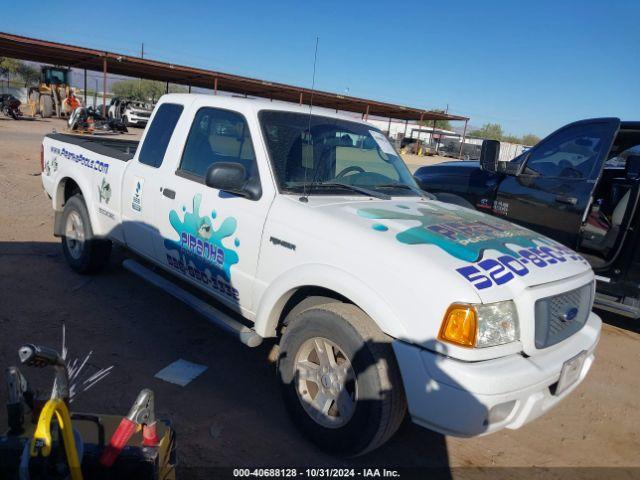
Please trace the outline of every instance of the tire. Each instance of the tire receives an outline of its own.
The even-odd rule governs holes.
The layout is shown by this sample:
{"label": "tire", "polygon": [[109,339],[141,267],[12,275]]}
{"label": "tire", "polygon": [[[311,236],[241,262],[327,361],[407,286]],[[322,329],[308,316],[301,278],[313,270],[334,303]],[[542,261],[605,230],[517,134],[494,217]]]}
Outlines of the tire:
{"label": "tire", "polygon": [[[281,341],[278,368],[283,398],[287,409],[294,422],[304,435],[325,451],[342,456],[357,456],[372,450],[386,442],[398,429],[406,413],[406,402],[400,374],[391,345],[391,338],[381,332],[367,315],[354,305],[345,303],[330,303],[310,308],[295,315],[287,326]],[[322,358],[319,352],[332,352]],[[313,406],[323,406],[323,412]]]}
{"label": "tire", "polygon": [[72,269],[81,274],[86,274],[99,271],[108,263],[112,246],[111,241],[94,238],[89,217],[82,194],[74,194],[66,203],[63,211],[62,222],[64,234],[61,239],[63,251],[66,261]]}
{"label": "tire", "polygon": [[53,101],[51,97],[47,95],[40,95],[40,114],[41,118],[50,118],[53,113]]}

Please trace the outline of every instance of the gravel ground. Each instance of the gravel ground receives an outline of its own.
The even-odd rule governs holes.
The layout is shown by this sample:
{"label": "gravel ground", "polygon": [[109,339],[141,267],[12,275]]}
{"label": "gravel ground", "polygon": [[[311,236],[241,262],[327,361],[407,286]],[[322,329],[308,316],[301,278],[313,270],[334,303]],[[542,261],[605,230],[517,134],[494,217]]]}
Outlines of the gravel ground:
{"label": "gravel ground", "polygon": [[[60,342],[60,324],[66,321],[71,354],[76,356],[94,350],[94,363],[101,366],[115,365],[112,375],[73,403],[77,410],[125,414],[141,387],[154,389],[158,414],[171,418],[178,433],[178,455],[182,465],[201,466],[347,466],[364,465],[397,466],[483,467],[640,466],[640,411],[637,407],[640,378],[634,367],[640,364],[640,337],[638,324],[603,313],[606,323],[594,367],[585,382],[570,397],[545,416],[519,430],[499,432],[485,437],[467,440],[444,437],[407,423],[390,442],[375,452],[353,460],[336,459],[323,454],[299,435],[284,411],[274,373],[274,365],[268,362],[269,343],[252,350],[228,338],[185,306],[124,270],[119,263],[124,253],[117,249],[110,267],[101,275],[86,278],[73,273],[65,264],[58,240],[52,236],[52,210],[40,182],[39,154],[42,135],[56,128],[62,132],[64,123],[57,120],[14,121],[0,118],[0,366],[17,363],[16,347],[27,341],[57,346]],[[187,387],[179,387],[154,378],[154,373],[180,357],[210,367]],[[465,477],[464,470],[453,470],[453,476]],[[0,387],[0,403],[5,401],[5,389]],[[140,135],[141,130],[133,129],[130,139]]]}

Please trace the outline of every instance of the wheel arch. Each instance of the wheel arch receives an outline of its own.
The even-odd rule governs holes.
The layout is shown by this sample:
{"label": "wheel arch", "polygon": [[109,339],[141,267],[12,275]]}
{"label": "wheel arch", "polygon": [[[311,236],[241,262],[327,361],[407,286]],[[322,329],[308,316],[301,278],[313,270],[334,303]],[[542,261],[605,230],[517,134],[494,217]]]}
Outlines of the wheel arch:
{"label": "wheel arch", "polygon": [[288,271],[271,283],[261,296],[258,307],[254,327],[257,333],[264,337],[277,337],[278,329],[290,311],[303,300],[312,296],[320,296],[332,298],[337,302],[350,303],[364,311],[384,333],[396,338],[405,336],[404,327],[388,303],[371,287],[350,273],[333,266],[313,264],[300,266]]}
{"label": "wheel arch", "polygon": [[69,198],[77,193],[84,195],[82,189],[76,180],[72,177],[66,176],[61,179],[58,184],[56,189],[56,193],[54,197],[55,206],[55,210],[59,211],[63,210],[65,204]]}
{"label": "wheel arch", "polygon": [[55,218],[54,221],[54,236],[63,236],[63,230],[62,219],[64,207],[67,201],[74,195],[78,193],[82,195],[84,199],[92,226],[95,226],[96,220],[87,202],[91,199],[87,198],[88,187],[76,178],[69,176],[64,176],[59,181],[54,191],[53,201]]}

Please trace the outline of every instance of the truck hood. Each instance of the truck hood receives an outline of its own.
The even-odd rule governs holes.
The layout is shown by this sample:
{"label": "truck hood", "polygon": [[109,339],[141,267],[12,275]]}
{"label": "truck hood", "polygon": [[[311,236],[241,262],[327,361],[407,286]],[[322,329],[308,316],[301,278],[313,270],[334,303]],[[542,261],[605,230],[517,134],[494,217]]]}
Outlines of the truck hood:
{"label": "truck hood", "polygon": [[591,269],[587,261],[570,249],[538,233],[498,218],[470,209],[437,201],[403,197],[381,201],[311,196],[309,205],[341,223],[340,229],[349,230],[359,239],[360,251],[366,255],[368,238],[372,239],[372,249],[384,248],[386,258],[394,260],[396,269],[400,259],[405,263],[399,267],[415,276],[442,272],[442,280],[472,288],[484,304],[514,298],[525,288],[550,283],[583,274]]}

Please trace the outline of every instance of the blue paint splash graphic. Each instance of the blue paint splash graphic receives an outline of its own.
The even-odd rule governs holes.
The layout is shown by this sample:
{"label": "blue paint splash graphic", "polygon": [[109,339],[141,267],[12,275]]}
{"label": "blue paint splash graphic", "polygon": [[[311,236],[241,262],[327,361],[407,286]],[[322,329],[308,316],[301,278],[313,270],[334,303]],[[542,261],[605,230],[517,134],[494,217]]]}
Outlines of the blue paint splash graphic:
{"label": "blue paint splash graphic", "polygon": [[[526,248],[535,248],[534,239],[547,243],[551,243],[537,234],[507,222],[460,209],[455,211],[435,206],[428,208],[417,208],[417,213],[375,208],[358,209],[358,215],[364,218],[379,220],[405,220],[419,222],[419,225],[405,229],[395,236],[398,241],[409,245],[430,244],[437,246],[449,254],[463,261],[476,262],[481,259],[485,250],[491,249],[517,257],[521,256],[506,244],[513,244]],[[382,230],[379,223],[373,223],[372,228],[376,230]]]}
{"label": "blue paint splash graphic", "polygon": [[376,223],[375,222],[372,226],[373,229],[379,231],[387,231],[388,229],[388,227],[382,224]]}
{"label": "blue paint splash graphic", "polygon": [[182,208],[185,219],[181,220],[175,209],[170,212],[169,219],[171,225],[178,235],[178,240],[165,239],[164,244],[166,249],[177,252],[185,265],[191,263],[198,269],[203,271],[209,270],[213,277],[219,276],[230,283],[231,279],[231,266],[239,262],[239,257],[237,252],[223,245],[222,241],[235,233],[238,224],[234,217],[226,217],[216,231],[213,227],[211,218],[216,218],[216,212],[212,210],[211,215],[200,216],[200,209],[202,195],[197,193],[193,199],[192,212],[187,212],[186,206]]}

